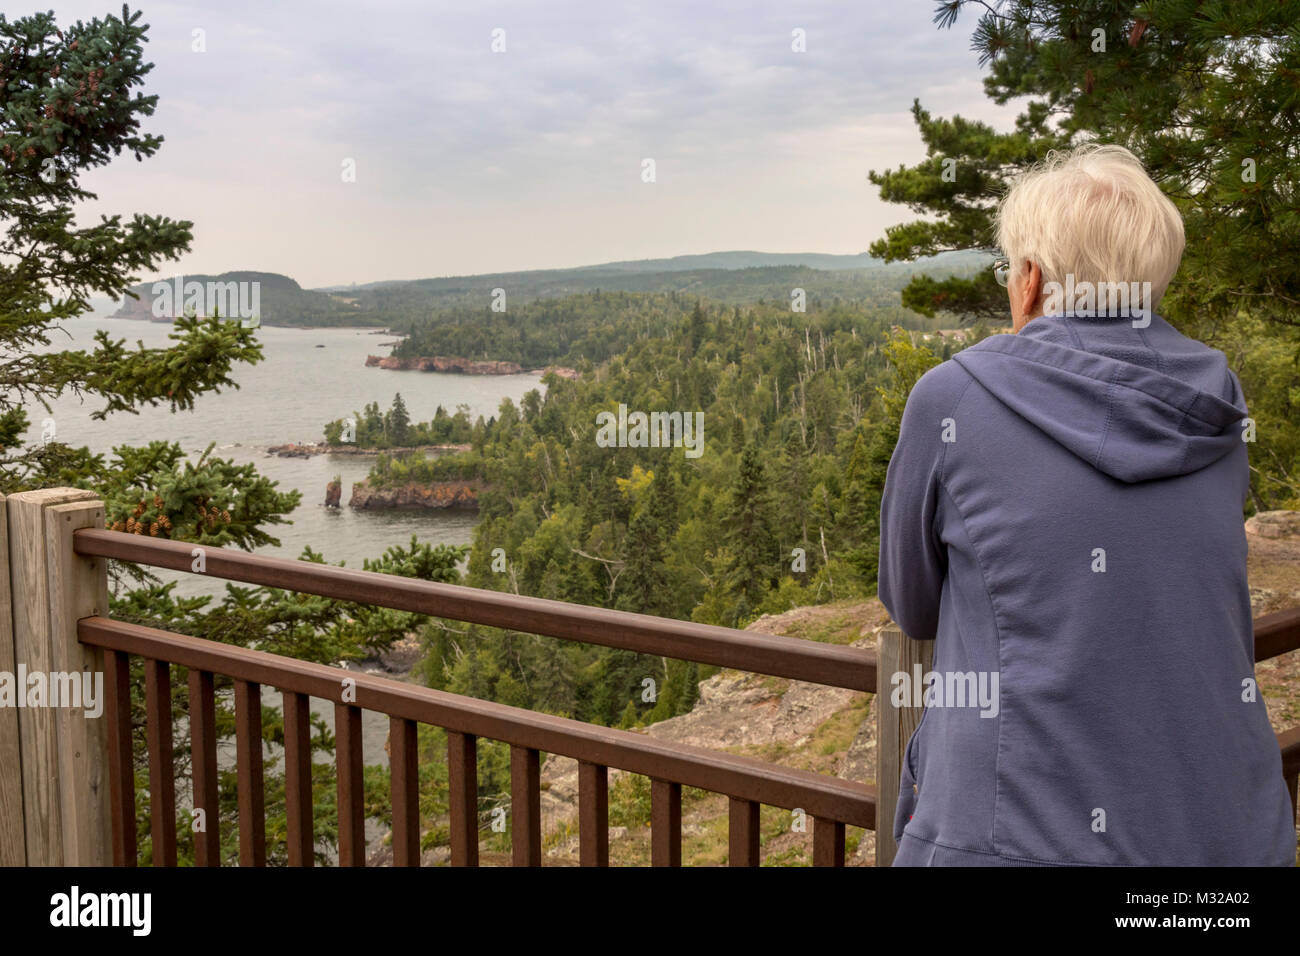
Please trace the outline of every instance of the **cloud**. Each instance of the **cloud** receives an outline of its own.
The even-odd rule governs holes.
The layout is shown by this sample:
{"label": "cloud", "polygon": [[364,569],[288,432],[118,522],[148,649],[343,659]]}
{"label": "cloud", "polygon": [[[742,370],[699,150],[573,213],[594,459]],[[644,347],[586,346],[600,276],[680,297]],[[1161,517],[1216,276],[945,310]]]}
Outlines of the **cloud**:
{"label": "cloud", "polygon": [[[881,203],[865,172],[919,160],[923,151],[908,110],[916,96],[937,115],[961,114],[1009,127],[1015,110],[986,100],[966,22],[940,32],[924,4],[883,2],[557,3],[287,2],[163,3],[143,8],[151,28],[149,92],[160,94],[158,113],[145,125],[167,139],[161,153],[143,166],[123,160],[86,178],[103,199],[94,211],[161,213],[195,221],[195,248],[176,268],[193,272],[258,267],[288,273],[306,285],[569,265],[734,248],[837,252],[859,252],[908,211]],[[103,14],[98,3],[64,3],[62,21]],[[640,181],[645,157],[656,160],[657,183]],[[794,29],[805,30],[807,53],[791,51]],[[341,182],[344,159],[356,162],[357,182]],[[204,30],[206,53],[192,52],[194,30]],[[505,52],[491,51],[494,29],[504,30]]]}

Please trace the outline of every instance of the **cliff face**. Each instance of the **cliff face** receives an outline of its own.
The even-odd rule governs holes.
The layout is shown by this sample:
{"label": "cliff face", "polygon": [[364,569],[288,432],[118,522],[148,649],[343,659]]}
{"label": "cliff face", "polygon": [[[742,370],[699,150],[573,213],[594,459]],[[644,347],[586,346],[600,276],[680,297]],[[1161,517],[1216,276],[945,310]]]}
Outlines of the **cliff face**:
{"label": "cliff face", "polygon": [[353,483],[349,507],[358,510],[421,509],[478,509],[477,495],[483,489],[480,481],[451,481],[429,484],[409,483],[405,485],[380,489],[371,489],[366,480]]}
{"label": "cliff face", "polygon": [[436,356],[402,358],[391,356],[384,357],[371,355],[366,358],[366,366],[394,370],[414,370],[430,372],[442,372],[479,375],[494,375],[517,374],[523,371],[523,367],[514,362],[498,361],[476,361],[458,357]]}

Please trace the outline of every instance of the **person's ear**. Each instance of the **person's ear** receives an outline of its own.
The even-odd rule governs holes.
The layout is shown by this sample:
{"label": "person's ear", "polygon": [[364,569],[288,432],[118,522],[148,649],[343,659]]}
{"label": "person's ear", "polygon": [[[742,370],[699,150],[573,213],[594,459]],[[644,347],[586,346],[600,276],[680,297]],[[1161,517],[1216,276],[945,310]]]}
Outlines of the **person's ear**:
{"label": "person's ear", "polygon": [[1019,289],[1019,311],[1027,320],[1041,315],[1040,300],[1042,289],[1042,273],[1037,263],[1026,259],[1022,265],[1021,273],[1022,279]]}

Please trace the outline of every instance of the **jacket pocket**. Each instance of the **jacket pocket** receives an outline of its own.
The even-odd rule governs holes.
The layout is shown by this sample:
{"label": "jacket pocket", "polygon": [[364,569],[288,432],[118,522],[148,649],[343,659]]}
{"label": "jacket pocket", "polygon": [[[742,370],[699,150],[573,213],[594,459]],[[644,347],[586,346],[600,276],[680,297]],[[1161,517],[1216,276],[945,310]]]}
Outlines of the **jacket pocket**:
{"label": "jacket pocket", "polygon": [[913,815],[919,794],[919,786],[915,750],[916,745],[924,718],[923,713],[921,721],[909,739],[904,751],[896,812],[893,824],[893,833],[895,842],[901,840],[904,829]]}

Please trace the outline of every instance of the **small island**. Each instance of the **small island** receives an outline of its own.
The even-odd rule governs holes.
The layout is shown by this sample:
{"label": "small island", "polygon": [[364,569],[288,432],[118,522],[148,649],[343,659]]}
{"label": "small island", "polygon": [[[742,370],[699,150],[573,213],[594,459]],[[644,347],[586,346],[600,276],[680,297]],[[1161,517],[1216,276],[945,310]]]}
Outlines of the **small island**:
{"label": "small island", "polygon": [[[484,462],[479,451],[487,426],[481,417],[471,423],[468,405],[460,404],[453,415],[440,405],[429,422],[413,422],[402,395],[398,392],[386,413],[374,402],[347,418],[333,420],[323,427],[325,441],[271,446],[267,453],[285,457],[311,457],[318,454],[372,456],[378,458],[367,478],[353,484],[347,507],[358,510],[418,509],[477,509],[480,492],[485,491]],[[340,508],[342,503],[342,477],[336,474],[326,487],[325,507]]]}

